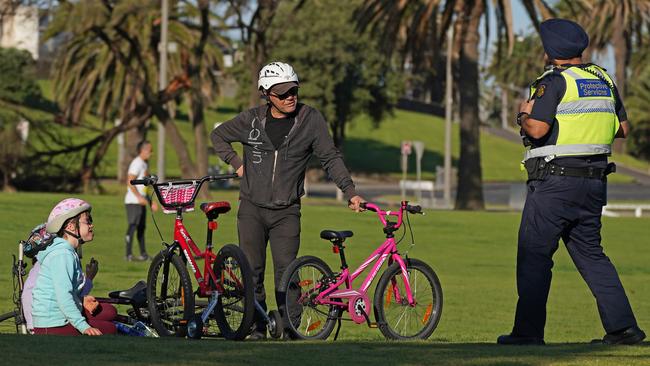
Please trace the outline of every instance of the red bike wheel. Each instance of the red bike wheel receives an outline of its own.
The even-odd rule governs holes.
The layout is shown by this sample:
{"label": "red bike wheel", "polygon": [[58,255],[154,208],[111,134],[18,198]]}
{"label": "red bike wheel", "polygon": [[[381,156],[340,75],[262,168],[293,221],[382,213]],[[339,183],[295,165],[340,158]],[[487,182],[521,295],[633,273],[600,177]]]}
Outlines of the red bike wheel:
{"label": "red bike wheel", "polygon": [[147,284],[147,299],[151,323],[160,336],[186,336],[186,324],[194,315],[194,295],[190,277],[184,262],[175,252],[171,254],[168,261],[164,261],[167,251],[163,251],[154,257],[149,269]]}
{"label": "red bike wheel", "polygon": [[255,311],[252,272],[243,252],[239,247],[233,244],[227,244],[218,252],[213,268],[218,284],[214,287],[220,291],[218,302],[214,314],[221,333],[226,339],[237,340],[242,340],[249,334],[253,323]]}

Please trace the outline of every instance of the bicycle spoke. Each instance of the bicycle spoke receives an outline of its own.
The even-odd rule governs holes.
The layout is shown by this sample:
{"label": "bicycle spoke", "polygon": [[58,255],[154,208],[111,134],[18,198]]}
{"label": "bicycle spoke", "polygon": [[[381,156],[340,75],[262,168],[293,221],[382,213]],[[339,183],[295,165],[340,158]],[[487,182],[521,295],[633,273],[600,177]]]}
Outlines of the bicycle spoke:
{"label": "bicycle spoke", "polygon": [[401,336],[408,337],[415,336],[435,313],[433,311],[433,291],[428,280],[419,278],[424,275],[414,268],[409,271],[409,283],[414,303],[412,305],[408,303],[408,299],[403,277],[400,273],[391,278],[390,285],[385,288],[384,300],[384,311],[387,323],[390,324],[391,328]]}
{"label": "bicycle spoke", "polygon": [[223,258],[220,275],[223,292],[219,295],[223,312],[228,324],[236,326],[242,323],[244,316],[244,293],[242,275],[242,270],[240,265],[236,258],[229,256]]}

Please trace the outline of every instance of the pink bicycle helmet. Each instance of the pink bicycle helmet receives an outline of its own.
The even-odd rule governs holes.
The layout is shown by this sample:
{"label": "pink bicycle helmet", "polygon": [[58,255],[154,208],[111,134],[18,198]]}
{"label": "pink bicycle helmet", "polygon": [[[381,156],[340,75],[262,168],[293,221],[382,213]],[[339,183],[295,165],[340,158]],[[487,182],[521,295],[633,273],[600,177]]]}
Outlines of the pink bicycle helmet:
{"label": "pink bicycle helmet", "polygon": [[90,212],[92,208],[90,204],[83,200],[76,198],[67,198],[58,203],[52,210],[47,220],[46,231],[53,234],[58,233],[61,229],[63,225],[67,220],[76,216],[86,211]]}

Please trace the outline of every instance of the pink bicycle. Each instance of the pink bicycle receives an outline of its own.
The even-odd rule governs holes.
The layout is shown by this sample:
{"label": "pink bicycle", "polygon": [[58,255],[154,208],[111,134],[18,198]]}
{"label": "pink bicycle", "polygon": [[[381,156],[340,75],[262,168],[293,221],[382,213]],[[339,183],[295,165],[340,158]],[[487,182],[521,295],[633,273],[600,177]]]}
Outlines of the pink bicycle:
{"label": "pink bicycle", "polygon": [[[303,256],[293,261],[284,273],[279,290],[284,299],[281,309],[283,313],[285,326],[295,339],[327,339],[338,321],[335,340],[338,336],[342,320],[351,320],[358,324],[366,323],[371,328],[379,328],[387,339],[426,339],[432,334],[440,320],[443,300],[439,279],[432,268],[422,261],[399,254],[395,234],[402,226],[404,216],[412,235],[408,214],[422,214],[421,206],[411,206],[404,200],[398,211],[383,211],[376,204],[366,203],[361,206],[377,213],[387,239],[351,274],[344,255],[345,239],[353,236],[353,232],[325,230],[319,235],[333,244],[333,252],[339,254],[341,262],[341,272],[335,274],[324,261],[314,256]],[[376,323],[371,322],[368,315],[370,304],[368,289],[387,258],[388,267],[382,275],[375,290],[373,304]],[[353,281],[374,261],[372,269],[358,289],[352,288]],[[350,319],[342,319],[343,311],[350,313]],[[390,221],[390,216],[397,217],[397,222]]]}

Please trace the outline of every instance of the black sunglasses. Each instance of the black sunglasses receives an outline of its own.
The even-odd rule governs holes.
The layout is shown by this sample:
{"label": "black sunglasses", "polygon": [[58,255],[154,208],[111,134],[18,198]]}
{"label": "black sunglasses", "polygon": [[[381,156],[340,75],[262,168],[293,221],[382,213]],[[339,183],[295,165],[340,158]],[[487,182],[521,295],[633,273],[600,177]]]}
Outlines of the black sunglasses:
{"label": "black sunglasses", "polygon": [[[88,213],[85,223],[90,226],[91,225],[93,224],[93,220],[91,215],[89,214]],[[81,219],[80,222],[82,222]]]}
{"label": "black sunglasses", "polygon": [[298,95],[298,87],[294,87],[285,92],[284,94],[280,95],[273,93],[271,93],[271,95],[281,100],[284,100],[290,97],[290,96],[294,96]]}

